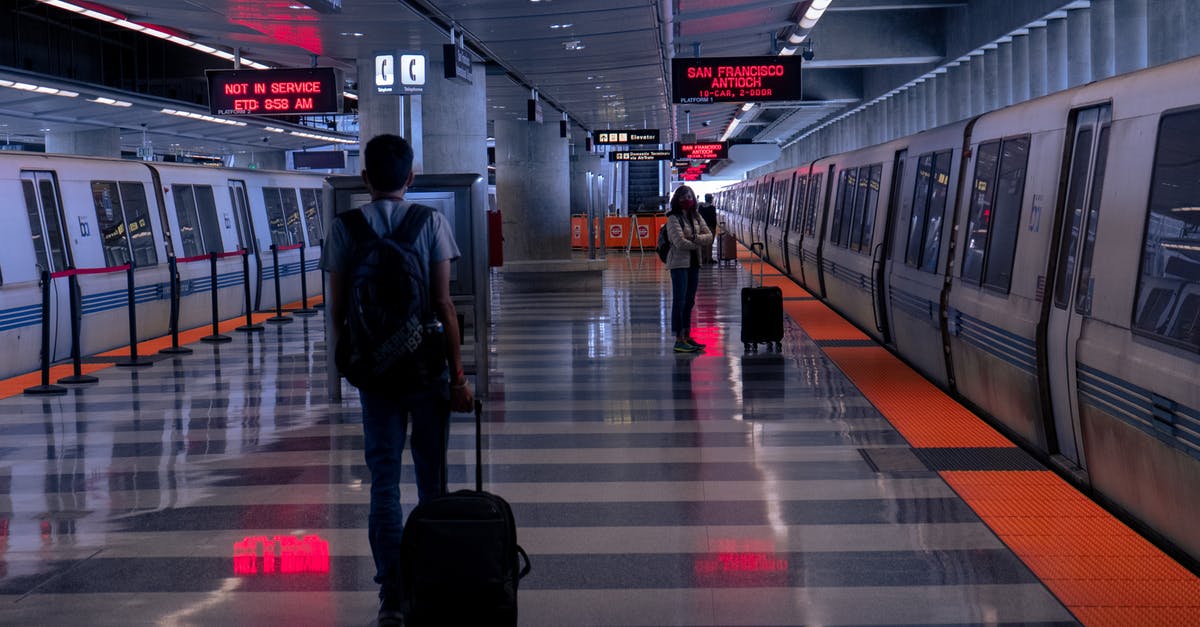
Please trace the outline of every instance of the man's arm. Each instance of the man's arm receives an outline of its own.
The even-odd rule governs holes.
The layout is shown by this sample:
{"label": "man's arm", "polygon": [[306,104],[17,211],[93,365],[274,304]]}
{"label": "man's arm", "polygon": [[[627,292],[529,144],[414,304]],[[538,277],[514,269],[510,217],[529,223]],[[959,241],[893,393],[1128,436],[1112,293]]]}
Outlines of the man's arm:
{"label": "man's arm", "polygon": [[328,313],[331,319],[332,335],[332,341],[328,349],[334,351],[339,341],[341,331],[344,325],[346,309],[344,283],[345,279],[343,273],[329,272],[328,287],[326,295]]}
{"label": "man's arm", "polygon": [[451,408],[458,412],[471,411],[473,404],[473,396],[463,372],[460,341],[461,334],[456,312],[450,292],[450,260],[444,260],[431,265],[431,293],[434,311],[442,324],[446,340],[447,354],[451,375]]}

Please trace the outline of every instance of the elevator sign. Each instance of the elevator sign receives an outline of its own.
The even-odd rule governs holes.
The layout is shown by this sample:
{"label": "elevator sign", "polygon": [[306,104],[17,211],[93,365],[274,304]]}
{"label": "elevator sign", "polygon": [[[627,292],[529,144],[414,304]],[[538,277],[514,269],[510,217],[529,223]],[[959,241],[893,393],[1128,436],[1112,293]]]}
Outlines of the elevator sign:
{"label": "elevator sign", "polygon": [[299,115],[341,113],[341,96],[337,71],[333,68],[298,68],[293,69],[243,70],[205,70],[208,79],[210,112],[215,115]]}
{"label": "elevator sign", "polygon": [[678,58],[672,59],[672,102],[683,104],[693,104],[723,102],[801,101],[801,56],[771,56],[762,57]]}

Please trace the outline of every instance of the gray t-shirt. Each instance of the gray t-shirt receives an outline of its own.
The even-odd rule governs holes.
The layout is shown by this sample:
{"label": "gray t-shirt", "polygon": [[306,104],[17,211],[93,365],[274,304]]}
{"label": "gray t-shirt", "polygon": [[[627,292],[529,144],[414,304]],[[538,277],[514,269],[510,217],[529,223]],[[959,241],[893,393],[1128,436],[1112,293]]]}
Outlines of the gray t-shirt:
{"label": "gray t-shirt", "polygon": [[[439,211],[434,211],[418,238],[416,248],[421,252],[428,267],[445,260],[455,260],[462,256],[454,240],[448,220]],[[332,273],[344,273],[350,270],[354,243],[342,220],[334,220],[323,245],[320,268]],[[360,208],[374,232],[384,237],[400,225],[412,202],[386,199],[372,202]]]}

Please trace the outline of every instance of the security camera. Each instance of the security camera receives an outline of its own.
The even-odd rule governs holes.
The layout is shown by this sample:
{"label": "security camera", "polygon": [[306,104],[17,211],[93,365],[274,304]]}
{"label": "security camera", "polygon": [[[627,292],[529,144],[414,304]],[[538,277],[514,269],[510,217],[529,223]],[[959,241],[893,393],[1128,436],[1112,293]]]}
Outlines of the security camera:
{"label": "security camera", "polygon": [[690,114],[691,113],[690,109],[685,109],[683,112],[686,114]]}
{"label": "security camera", "polygon": [[704,121],[702,124],[702,126],[707,127],[711,125],[711,121]]}
{"label": "security camera", "polygon": [[268,143],[269,141],[269,137],[265,136],[260,140],[264,143]]}

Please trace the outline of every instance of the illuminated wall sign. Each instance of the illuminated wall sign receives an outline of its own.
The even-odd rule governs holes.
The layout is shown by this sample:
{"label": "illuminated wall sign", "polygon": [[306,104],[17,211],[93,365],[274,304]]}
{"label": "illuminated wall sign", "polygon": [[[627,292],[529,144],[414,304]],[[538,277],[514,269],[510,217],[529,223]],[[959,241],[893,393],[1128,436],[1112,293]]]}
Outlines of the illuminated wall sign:
{"label": "illuminated wall sign", "polygon": [[610,161],[618,162],[623,161],[664,161],[673,159],[671,150],[642,150],[640,151],[620,151],[608,153]]}
{"label": "illuminated wall sign", "polygon": [[422,93],[426,80],[427,59],[425,53],[417,51],[390,51],[375,53],[375,74],[374,79],[376,92],[382,94],[407,95]]}
{"label": "illuminated wall sign", "polygon": [[682,159],[706,160],[713,159],[722,159],[727,158],[728,150],[728,142],[707,142],[703,143],[676,143],[676,156]]}
{"label": "illuminated wall sign", "polygon": [[290,69],[247,70],[206,70],[209,88],[210,112],[215,115],[281,115],[341,113],[341,92],[338,74],[334,68],[296,68]]}
{"label": "illuminated wall sign", "polygon": [[767,57],[676,58],[672,60],[672,102],[685,104],[725,102],[801,101],[801,66],[802,60],[800,56],[771,56]]}
{"label": "illuminated wall sign", "polygon": [[652,144],[660,144],[660,134],[659,129],[643,129],[641,130],[605,130],[592,132],[593,143],[597,145]]}

